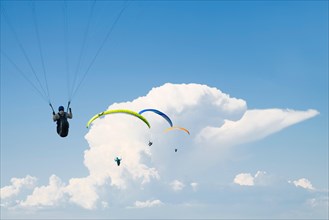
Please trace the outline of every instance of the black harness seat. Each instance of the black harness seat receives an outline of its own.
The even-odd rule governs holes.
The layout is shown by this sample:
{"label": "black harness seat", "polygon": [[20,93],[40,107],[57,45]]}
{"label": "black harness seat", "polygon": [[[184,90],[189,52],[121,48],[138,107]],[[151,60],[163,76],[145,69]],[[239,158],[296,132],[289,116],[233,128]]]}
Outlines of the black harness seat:
{"label": "black harness seat", "polygon": [[67,119],[66,114],[62,115],[58,113],[58,114],[60,118],[56,121],[57,123],[57,133],[62,137],[66,137],[68,135],[69,129],[69,123]]}

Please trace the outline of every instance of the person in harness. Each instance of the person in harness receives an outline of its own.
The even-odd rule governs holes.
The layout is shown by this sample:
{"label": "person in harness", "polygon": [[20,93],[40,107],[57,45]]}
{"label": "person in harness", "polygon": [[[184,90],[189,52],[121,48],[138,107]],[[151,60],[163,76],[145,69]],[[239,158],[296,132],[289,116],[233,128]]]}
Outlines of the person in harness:
{"label": "person in harness", "polygon": [[121,166],[120,165],[122,158],[118,157],[117,156],[114,160],[117,164],[117,166]]}
{"label": "person in harness", "polygon": [[57,124],[57,132],[61,137],[65,137],[68,135],[69,129],[69,123],[67,119],[72,119],[72,112],[70,107],[69,109],[69,113],[65,112],[63,106],[59,106],[58,111],[60,111],[56,114],[53,110],[53,119],[54,123],[56,120]]}

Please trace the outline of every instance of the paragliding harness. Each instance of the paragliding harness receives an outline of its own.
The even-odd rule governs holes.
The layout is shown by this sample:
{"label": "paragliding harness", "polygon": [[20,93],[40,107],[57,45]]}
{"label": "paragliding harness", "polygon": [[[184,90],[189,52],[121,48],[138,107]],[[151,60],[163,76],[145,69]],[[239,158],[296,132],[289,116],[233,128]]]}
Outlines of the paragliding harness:
{"label": "paragliding harness", "polygon": [[57,123],[57,133],[62,137],[66,137],[68,134],[69,128],[69,124],[68,122],[66,113],[64,111],[64,115],[62,115],[58,113],[56,114],[58,114],[60,118],[56,121]]}
{"label": "paragliding harness", "polygon": [[120,165],[122,158],[116,157],[114,161],[117,163],[117,166],[121,166]]}
{"label": "paragliding harness", "polygon": [[[65,111],[63,115],[56,113],[58,114],[60,118],[56,120],[57,126],[57,133],[62,137],[66,137],[68,135],[69,129],[69,123],[67,119],[67,114]],[[53,107],[51,103],[49,103],[50,106],[53,111],[54,113],[54,111]],[[70,100],[68,103],[67,109],[69,109],[70,104]]]}

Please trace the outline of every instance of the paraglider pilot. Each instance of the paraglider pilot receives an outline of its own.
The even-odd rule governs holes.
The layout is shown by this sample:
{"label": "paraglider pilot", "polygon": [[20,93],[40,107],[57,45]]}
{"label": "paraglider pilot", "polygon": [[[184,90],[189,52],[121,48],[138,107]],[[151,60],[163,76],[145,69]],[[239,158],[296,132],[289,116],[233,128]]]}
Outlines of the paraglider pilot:
{"label": "paraglider pilot", "polygon": [[69,124],[67,118],[72,119],[72,111],[70,107],[68,113],[64,111],[64,107],[63,106],[59,106],[57,115],[53,109],[53,121],[56,122],[57,122],[57,132],[61,137],[65,137],[68,135],[69,129]]}
{"label": "paraglider pilot", "polygon": [[114,161],[116,162],[119,167],[120,165],[120,163],[122,159],[118,157],[116,157]]}
{"label": "paraglider pilot", "polygon": [[149,141],[148,146],[152,146],[153,142]]}

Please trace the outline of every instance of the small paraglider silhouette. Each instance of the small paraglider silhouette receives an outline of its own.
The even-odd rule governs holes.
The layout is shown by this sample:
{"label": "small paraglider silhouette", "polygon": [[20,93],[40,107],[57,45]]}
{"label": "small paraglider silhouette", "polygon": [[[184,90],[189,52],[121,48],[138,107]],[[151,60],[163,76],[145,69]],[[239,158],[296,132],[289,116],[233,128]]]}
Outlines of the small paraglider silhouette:
{"label": "small paraglider silhouette", "polygon": [[149,141],[148,146],[152,146],[153,142]]}
{"label": "small paraglider silhouette", "polygon": [[116,162],[119,167],[122,159],[122,158],[116,157],[114,161]]}
{"label": "small paraglider silhouette", "polygon": [[176,147],[175,152],[177,152],[177,148]]}

